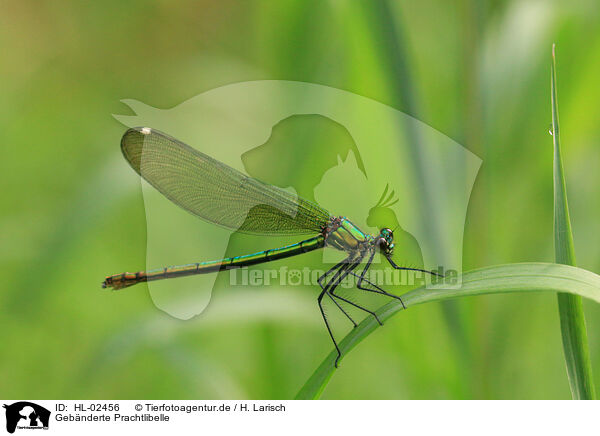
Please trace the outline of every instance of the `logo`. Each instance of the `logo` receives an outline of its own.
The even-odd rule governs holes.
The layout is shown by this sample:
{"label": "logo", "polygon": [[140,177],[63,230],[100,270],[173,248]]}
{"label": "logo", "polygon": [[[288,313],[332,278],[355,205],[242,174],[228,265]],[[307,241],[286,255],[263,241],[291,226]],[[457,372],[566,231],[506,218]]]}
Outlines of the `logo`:
{"label": "logo", "polygon": [[45,408],[34,403],[25,401],[21,401],[8,405],[2,405],[6,410],[6,428],[9,433],[14,433],[16,429],[48,429],[51,412]]}

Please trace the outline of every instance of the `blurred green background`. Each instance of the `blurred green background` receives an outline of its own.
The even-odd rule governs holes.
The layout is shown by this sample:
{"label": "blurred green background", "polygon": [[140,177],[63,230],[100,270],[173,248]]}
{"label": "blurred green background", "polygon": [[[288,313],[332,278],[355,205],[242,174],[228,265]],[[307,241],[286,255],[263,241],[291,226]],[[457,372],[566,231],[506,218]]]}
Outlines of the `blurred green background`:
{"label": "blurred green background", "polygon": [[[354,92],[408,113],[454,139],[483,159],[467,214],[463,269],[519,261],[552,261],[552,143],[550,135],[550,45],[556,41],[561,134],[578,265],[599,273],[600,159],[600,4],[596,1],[473,1],[441,2],[319,1],[175,2],[163,1],[3,1],[0,5],[0,126],[3,205],[0,217],[0,328],[2,332],[0,397],[18,399],[53,398],[109,399],[220,398],[279,399],[292,398],[331,348],[316,305],[316,289],[275,289],[258,292],[218,289],[207,314],[188,322],[172,319],[152,304],[145,284],[117,294],[100,290],[99,283],[106,274],[145,268],[146,231],[144,207],[138,180],[121,156],[118,145],[125,128],[110,115],[130,113],[120,100],[130,98],[167,109],[201,92],[240,80],[279,79],[313,82]],[[422,305],[396,316],[350,354],[323,394],[326,399],[570,399],[554,295],[510,295],[460,299],[448,309],[436,304]],[[600,379],[600,306],[584,302],[597,386]],[[306,149],[307,162],[318,157],[319,143]]]}

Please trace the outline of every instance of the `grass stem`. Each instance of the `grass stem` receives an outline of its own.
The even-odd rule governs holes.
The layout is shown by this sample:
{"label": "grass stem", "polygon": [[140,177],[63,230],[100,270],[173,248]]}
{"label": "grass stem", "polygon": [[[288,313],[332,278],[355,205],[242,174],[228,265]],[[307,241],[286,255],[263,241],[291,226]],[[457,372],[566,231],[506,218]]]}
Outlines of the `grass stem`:
{"label": "grass stem", "polygon": [[[564,293],[558,293],[558,305],[563,346],[569,382],[573,399],[595,399],[595,390],[593,381],[586,326],[581,297],[576,295]],[[552,49],[551,80],[552,132],[554,148],[554,166],[553,170],[554,186],[554,237],[555,259],[557,263],[575,266],[576,262],[567,198],[565,177],[560,147],[560,135],[556,83],[556,72],[555,45]]]}

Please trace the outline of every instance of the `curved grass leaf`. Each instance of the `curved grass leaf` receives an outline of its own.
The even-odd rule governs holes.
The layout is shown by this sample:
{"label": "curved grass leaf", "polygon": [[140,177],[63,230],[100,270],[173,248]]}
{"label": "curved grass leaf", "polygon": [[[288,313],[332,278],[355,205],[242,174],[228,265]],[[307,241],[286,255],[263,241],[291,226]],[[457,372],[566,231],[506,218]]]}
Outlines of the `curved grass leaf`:
{"label": "curved grass leaf", "polygon": [[[562,339],[567,371],[573,399],[595,399],[595,394],[584,314],[582,304],[581,297],[572,294],[558,293],[558,302]],[[553,171],[554,183],[554,234],[555,262],[564,264],[576,265],[574,247],[567,198],[565,177],[560,149],[560,137],[556,85],[555,48],[553,44],[552,53],[551,76],[552,130],[554,149],[554,167]]]}
{"label": "curved grass leaf", "polygon": [[[428,289],[422,287],[401,295],[406,308],[423,303],[446,300],[459,297],[499,293],[542,291],[568,293],[588,298],[600,303],[600,276],[586,270],[566,265],[546,263],[520,263],[494,266],[471,271],[463,274],[461,287],[457,289],[442,288]],[[297,394],[296,399],[318,399],[335,370],[334,363],[336,354],[334,350],[325,359]],[[371,317],[367,317],[339,343],[343,359],[347,353],[376,329],[380,325]],[[377,314],[383,322],[404,309],[399,301],[395,300],[378,309]]]}

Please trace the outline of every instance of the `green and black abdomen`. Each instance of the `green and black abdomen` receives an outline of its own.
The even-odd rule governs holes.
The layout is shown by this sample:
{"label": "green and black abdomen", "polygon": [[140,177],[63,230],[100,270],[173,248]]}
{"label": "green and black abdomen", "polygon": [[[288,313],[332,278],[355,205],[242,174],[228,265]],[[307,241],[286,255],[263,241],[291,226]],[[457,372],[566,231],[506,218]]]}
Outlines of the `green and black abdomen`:
{"label": "green and black abdomen", "polygon": [[294,256],[324,247],[325,243],[325,238],[321,235],[287,246],[263,251],[247,255],[225,258],[220,260],[161,268],[148,271],[141,271],[134,273],[127,272],[106,277],[102,285],[103,289],[109,287],[115,290],[125,288],[143,282],[201,274],[205,274],[219,271],[250,266]]}

